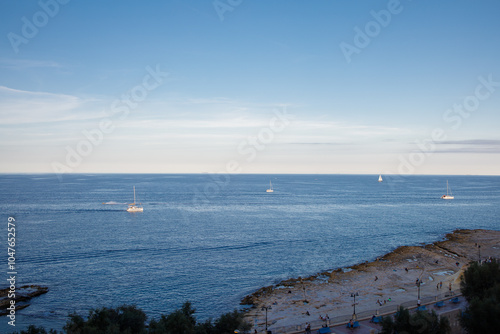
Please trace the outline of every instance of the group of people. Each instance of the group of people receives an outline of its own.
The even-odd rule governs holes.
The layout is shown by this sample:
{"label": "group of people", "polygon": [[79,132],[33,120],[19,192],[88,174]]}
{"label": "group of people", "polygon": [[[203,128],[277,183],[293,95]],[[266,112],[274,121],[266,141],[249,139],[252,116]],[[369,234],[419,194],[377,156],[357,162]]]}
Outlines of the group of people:
{"label": "group of people", "polygon": [[376,303],[380,305],[379,306],[385,305],[387,302],[391,302],[392,300],[393,299],[389,298],[388,299],[383,301],[383,302],[378,299],[377,299]]}
{"label": "group of people", "polygon": [[[305,327],[305,332],[306,334],[310,334],[311,332],[311,324],[308,322],[306,322]],[[328,314],[327,313],[324,317],[320,315],[319,318],[320,320],[324,321],[328,321],[330,319]],[[327,325],[323,325],[323,327],[327,327]],[[307,315],[309,315],[309,313],[307,310]]]}
{"label": "group of people", "polygon": [[352,319],[350,319],[350,320],[346,327],[351,328],[355,328],[355,324],[357,328],[360,325]]}

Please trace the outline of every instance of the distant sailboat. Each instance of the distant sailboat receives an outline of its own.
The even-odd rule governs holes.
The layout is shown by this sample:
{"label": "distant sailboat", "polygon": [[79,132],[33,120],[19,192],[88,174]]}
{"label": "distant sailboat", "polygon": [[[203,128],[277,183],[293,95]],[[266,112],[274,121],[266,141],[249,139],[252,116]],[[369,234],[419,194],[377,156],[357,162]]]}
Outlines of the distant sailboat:
{"label": "distant sailboat", "polygon": [[378,182],[383,182],[382,176],[380,175],[379,174]]}
{"label": "distant sailboat", "polygon": [[447,181],[447,194],[442,196],[441,198],[444,199],[454,199],[454,197],[451,192],[451,188],[450,190],[448,183],[448,179]]}
{"label": "distant sailboat", "polygon": [[142,206],[136,205],[136,199],[135,190],[135,186],[133,187],[134,193],[134,202],[128,205],[127,211],[130,212],[143,212],[143,208]]}
{"label": "distant sailboat", "polygon": [[271,181],[270,182],[270,188],[265,191],[269,193],[270,193],[274,192],[273,187]]}

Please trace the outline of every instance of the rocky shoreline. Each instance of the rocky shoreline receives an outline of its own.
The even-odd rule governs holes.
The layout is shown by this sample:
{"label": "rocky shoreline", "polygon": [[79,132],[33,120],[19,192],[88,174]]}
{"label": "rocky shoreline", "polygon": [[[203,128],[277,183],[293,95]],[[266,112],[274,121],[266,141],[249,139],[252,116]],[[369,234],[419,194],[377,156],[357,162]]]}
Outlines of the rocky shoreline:
{"label": "rocky shoreline", "polygon": [[0,315],[4,315],[8,314],[7,308],[10,306],[11,300],[15,300],[16,311],[27,307],[31,304],[27,303],[33,298],[39,296],[48,292],[48,287],[37,285],[24,285],[15,289],[15,298],[9,298],[10,288],[0,289]]}
{"label": "rocky shoreline", "polygon": [[272,305],[272,312],[268,312],[268,323],[277,326],[286,326],[318,319],[324,315],[334,316],[352,313],[352,303],[351,292],[359,293],[357,310],[374,310],[388,303],[403,303],[417,298],[416,278],[421,282],[419,287],[422,298],[459,290],[460,275],[470,261],[477,261],[480,253],[483,260],[489,257],[500,258],[500,231],[482,230],[457,230],[446,235],[444,240],[421,246],[402,246],[370,262],[365,262],[348,267],[325,271],[305,278],[291,278],[270,286],[264,287],[243,298],[241,303],[252,306],[246,314],[246,319],[258,327],[264,324],[264,313],[261,307]]}

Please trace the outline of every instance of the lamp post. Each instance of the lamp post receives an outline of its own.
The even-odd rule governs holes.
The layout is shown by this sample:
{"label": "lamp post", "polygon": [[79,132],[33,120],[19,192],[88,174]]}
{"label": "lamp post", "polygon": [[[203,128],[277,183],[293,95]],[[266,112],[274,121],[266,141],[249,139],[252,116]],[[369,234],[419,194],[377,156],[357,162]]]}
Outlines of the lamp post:
{"label": "lamp post", "polygon": [[351,293],[351,297],[353,297],[354,298],[353,305],[353,314],[352,319],[355,320],[356,320],[356,312],[355,308],[356,304],[355,298],[356,299],[356,296],[359,296],[359,293],[357,292],[355,293]]}
{"label": "lamp post", "polygon": [[268,333],[268,327],[267,322],[268,324],[267,318],[267,314],[268,310],[270,310],[273,308],[270,306],[264,306],[260,309],[263,311],[265,310],[266,311],[266,315],[265,328],[266,334]]}
{"label": "lamp post", "polygon": [[481,254],[480,251],[481,247],[482,246],[478,245],[478,262],[481,263],[481,259],[480,261],[481,258]]}
{"label": "lamp post", "polygon": [[418,300],[420,300],[420,288],[421,280],[417,280],[416,283],[418,294]]}

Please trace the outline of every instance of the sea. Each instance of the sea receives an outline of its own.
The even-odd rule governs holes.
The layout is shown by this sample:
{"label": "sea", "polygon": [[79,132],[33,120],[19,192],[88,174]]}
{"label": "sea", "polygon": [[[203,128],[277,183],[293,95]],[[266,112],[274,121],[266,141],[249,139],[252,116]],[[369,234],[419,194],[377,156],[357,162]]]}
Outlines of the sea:
{"label": "sea", "polygon": [[[31,300],[30,306],[15,313],[15,327],[9,326],[7,316],[0,317],[0,333],[22,330],[31,324],[61,330],[71,312],[86,316],[91,309],[124,305],[135,305],[145,311],[149,319],[157,318],[178,308],[187,300],[195,307],[197,319],[202,321],[239,308],[240,299],[262,287],[278,283],[283,279],[302,277],[375,259],[403,245],[418,245],[435,242],[456,229],[500,229],[500,176],[457,176],[383,175],[384,182],[378,182],[378,175],[263,175],[193,174],[70,174],[60,177],[50,174],[2,174],[0,178],[0,203],[3,225],[0,241],[4,252],[0,288],[8,287],[7,227],[10,216],[15,219],[15,254],[16,286],[35,284],[49,287],[49,292]],[[132,202],[134,185],[137,198],[144,208],[144,212],[132,213],[126,211],[127,203]],[[455,200],[442,200],[448,181]],[[266,193],[271,180],[275,192]]]}

